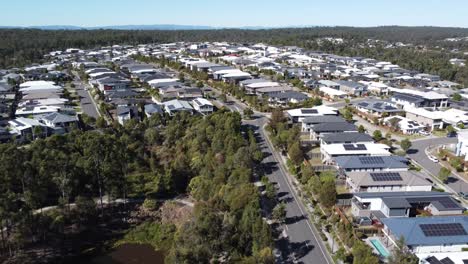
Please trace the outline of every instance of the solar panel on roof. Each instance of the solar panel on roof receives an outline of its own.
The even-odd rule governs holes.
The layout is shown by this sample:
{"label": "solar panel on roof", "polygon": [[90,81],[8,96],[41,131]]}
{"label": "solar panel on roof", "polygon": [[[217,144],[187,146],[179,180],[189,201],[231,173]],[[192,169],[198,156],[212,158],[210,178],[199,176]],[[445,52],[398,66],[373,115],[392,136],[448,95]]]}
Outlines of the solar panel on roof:
{"label": "solar panel on roof", "polygon": [[384,164],[384,161],[382,157],[359,157],[360,162],[363,164],[369,165],[370,164]]}
{"label": "solar panel on roof", "polygon": [[421,224],[419,225],[421,229],[425,236],[430,237],[437,236],[435,237],[444,236],[457,236],[468,235],[462,224],[458,223],[444,223],[442,224]]}
{"label": "solar panel on roof", "polygon": [[301,109],[302,114],[316,114],[319,112],[315,109]]}
{"label": "solar panel on roof", "polygon": [[363,144],[344,144],[343,146],[345,150],[349,151],[358,150],[367,150],[366,146]]}
{"label": "solar panel on roof", "polygon": [[448,257],[445,258],[440,260],[440,263],[445,264],[456,264]]}
{"label": "solar panel on roof", "polygon": [[373,181],[402,181],[402,178],[399,173],[391,172],[385,172],[381,173],[370,173],[370,175]]}
{"label": "solar panel on roof", "polygon": [[169,105],[168,108],[172,110],[172,109],[176,108],[172,105]]}
{"label": "solar panel on roof", "polygon": [[436,258],[433,256],[426,258],[425,261],[430,264],[440,264],[440,261]]}
{"label": "solar panel on roof", "polygon": [[438,202],[444,206],[446,208],[459,208],[459,205],[453,200],[449,197],[445,197],[438,200]]}

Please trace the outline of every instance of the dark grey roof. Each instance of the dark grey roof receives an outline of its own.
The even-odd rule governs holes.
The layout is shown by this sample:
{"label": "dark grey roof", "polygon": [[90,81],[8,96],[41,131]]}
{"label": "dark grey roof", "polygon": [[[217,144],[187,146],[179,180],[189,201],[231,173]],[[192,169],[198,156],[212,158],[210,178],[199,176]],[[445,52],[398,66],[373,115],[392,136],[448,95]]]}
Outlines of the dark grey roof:
{"label": "dark grey roof", "polygon": [[304,94],[296,91],[287,91],[285,92],[279,93],[271,95],[270,97],[278,99],[292,99],[301,100],[305,100],[309,97]]}
{"label": "dark grey roof", "polygon": [[78,120],[76,116],[67,115],[55,112],[53,113],[47,114],[44,116],[42,118],[50,122],[55,123],[62,123],[75,122]]}
{"label": "dark grey roof", "polygon": [[328,116],[313,116],[307,117],[302,119],[302,123],[312,124],[329,123],[343,123],[347,122],[341,117],[337,116],[330,116],[326,115]]}
{"label": "dark grey roof", "polygon": [[311,129],[315,132],[318,133],[329,132],[333,132],[342,131],[340,132],[349,131],[357,131],[357,129],[355,125],[347,122],[335,122],[333,123],[324,123],[313,125]]}
{"label": "dark grey roof", "polygon": [[421,97],[415,95],[405,94],[398,93],[394,93],[393,97],[396,99],[409,102],[420,103],[424,101],[425,100]]}
{"label": "dark grey roof", "polygon": [[146,113],[150,115],[154,114],[155,113],[159,113],[157,114],[163,113],[163,111],[160,105],[156,104],[148,104],[144,106],[145,110],[145,114]]}
{"label": "dark grey roof", "polygon": [[387,207],[391,209],[400,208],[411,208],[411,206],[405,199],[399,198],[383,198],[382,200]]}
{"label": "dark grey roof", "polygon": [[129,107],[125,106],[118,106],[116,110],[117,110],[117,115],[125,115],[131,113],[131,109]]}
{"label": "dark grey roof", "polygon": [[377,100],[373,101],[366,101],[357,103],[356,105],[359,107],[375,111],[376,112],[390,112],[388,113],[397,112],[401,112],[402,110],[395,107],[391,105],[390,106],[388,102],[381,100]]}
{"label": "dark grey roof", "polygon": [[[371,157],[349,156],[340,156],[335,158],[335,161],[339,168],[344,169],[400,169],[404,169],[408,168],[408,162],[405,158],[397,156],[387,156]],[[367,159],[362,158],[379,158],[379,162],[367,162]]]}
{"label": "dark grey roof", "polygon": [[339,81],[334,81],[337,83],[341,85],[341,86],[345,86],[350,87],[356,89],[363,89],[366,87],[362,84],[357,82],[350,81],[338,80]]}
{"label": "dark grey roof", "polygon": [[350,143],[369,142],[373,142],[373,138],[368,134],[364,133],[352,132],[343,132],[341,133],[334,133],[326,134],[322,135],[321,139],[325,142],[329,144],[334,143]]}

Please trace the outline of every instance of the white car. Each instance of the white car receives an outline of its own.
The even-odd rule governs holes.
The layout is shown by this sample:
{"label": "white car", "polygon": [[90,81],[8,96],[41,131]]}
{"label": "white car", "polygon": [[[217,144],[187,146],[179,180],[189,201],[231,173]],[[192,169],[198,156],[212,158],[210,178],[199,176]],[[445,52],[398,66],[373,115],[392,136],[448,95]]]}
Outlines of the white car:
{"label": "white car", "polygon": [[428,158],[435,163],[438,163],[439,161],[437,158],[429,155]]}
{"label": "white car", "polygon": [[418,132],[422,135],[429,136],[431,133],[427,131],[423,131],[425,130]]}

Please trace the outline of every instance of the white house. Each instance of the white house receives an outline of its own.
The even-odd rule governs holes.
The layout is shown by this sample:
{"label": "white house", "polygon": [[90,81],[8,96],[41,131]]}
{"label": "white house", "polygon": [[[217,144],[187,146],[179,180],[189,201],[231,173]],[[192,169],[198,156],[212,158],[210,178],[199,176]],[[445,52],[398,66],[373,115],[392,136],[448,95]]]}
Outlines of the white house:
{"label": "white house", "polygon": [[333,144],[321,145],[321,150],[323,162],[327,163],[331,163],[335,157],[344,156],[391,156],[391,153],[389,151],[390,147],[388,145],[375,143],[367,143],[365,144]]}
{"label": "white house", "polygon": [[192,105],[195,110],[204,115],[210,114],[213,113],[214,109],[214,107],[212,103],[208,100],[204,98],[197,98],[193,100],[192,101]]}

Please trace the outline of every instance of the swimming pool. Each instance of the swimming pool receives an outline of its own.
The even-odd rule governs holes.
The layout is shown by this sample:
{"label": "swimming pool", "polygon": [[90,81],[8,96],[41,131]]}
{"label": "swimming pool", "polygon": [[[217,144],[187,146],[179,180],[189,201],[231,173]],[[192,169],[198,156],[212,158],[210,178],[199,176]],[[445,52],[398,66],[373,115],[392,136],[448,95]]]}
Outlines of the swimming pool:
{"label": "swimming pool", "polygon": [[379,254],[385,258],[389,257],[390,254],[389,253],[387,250],[378,239],[370,239],[370,242],[379,253]]}

